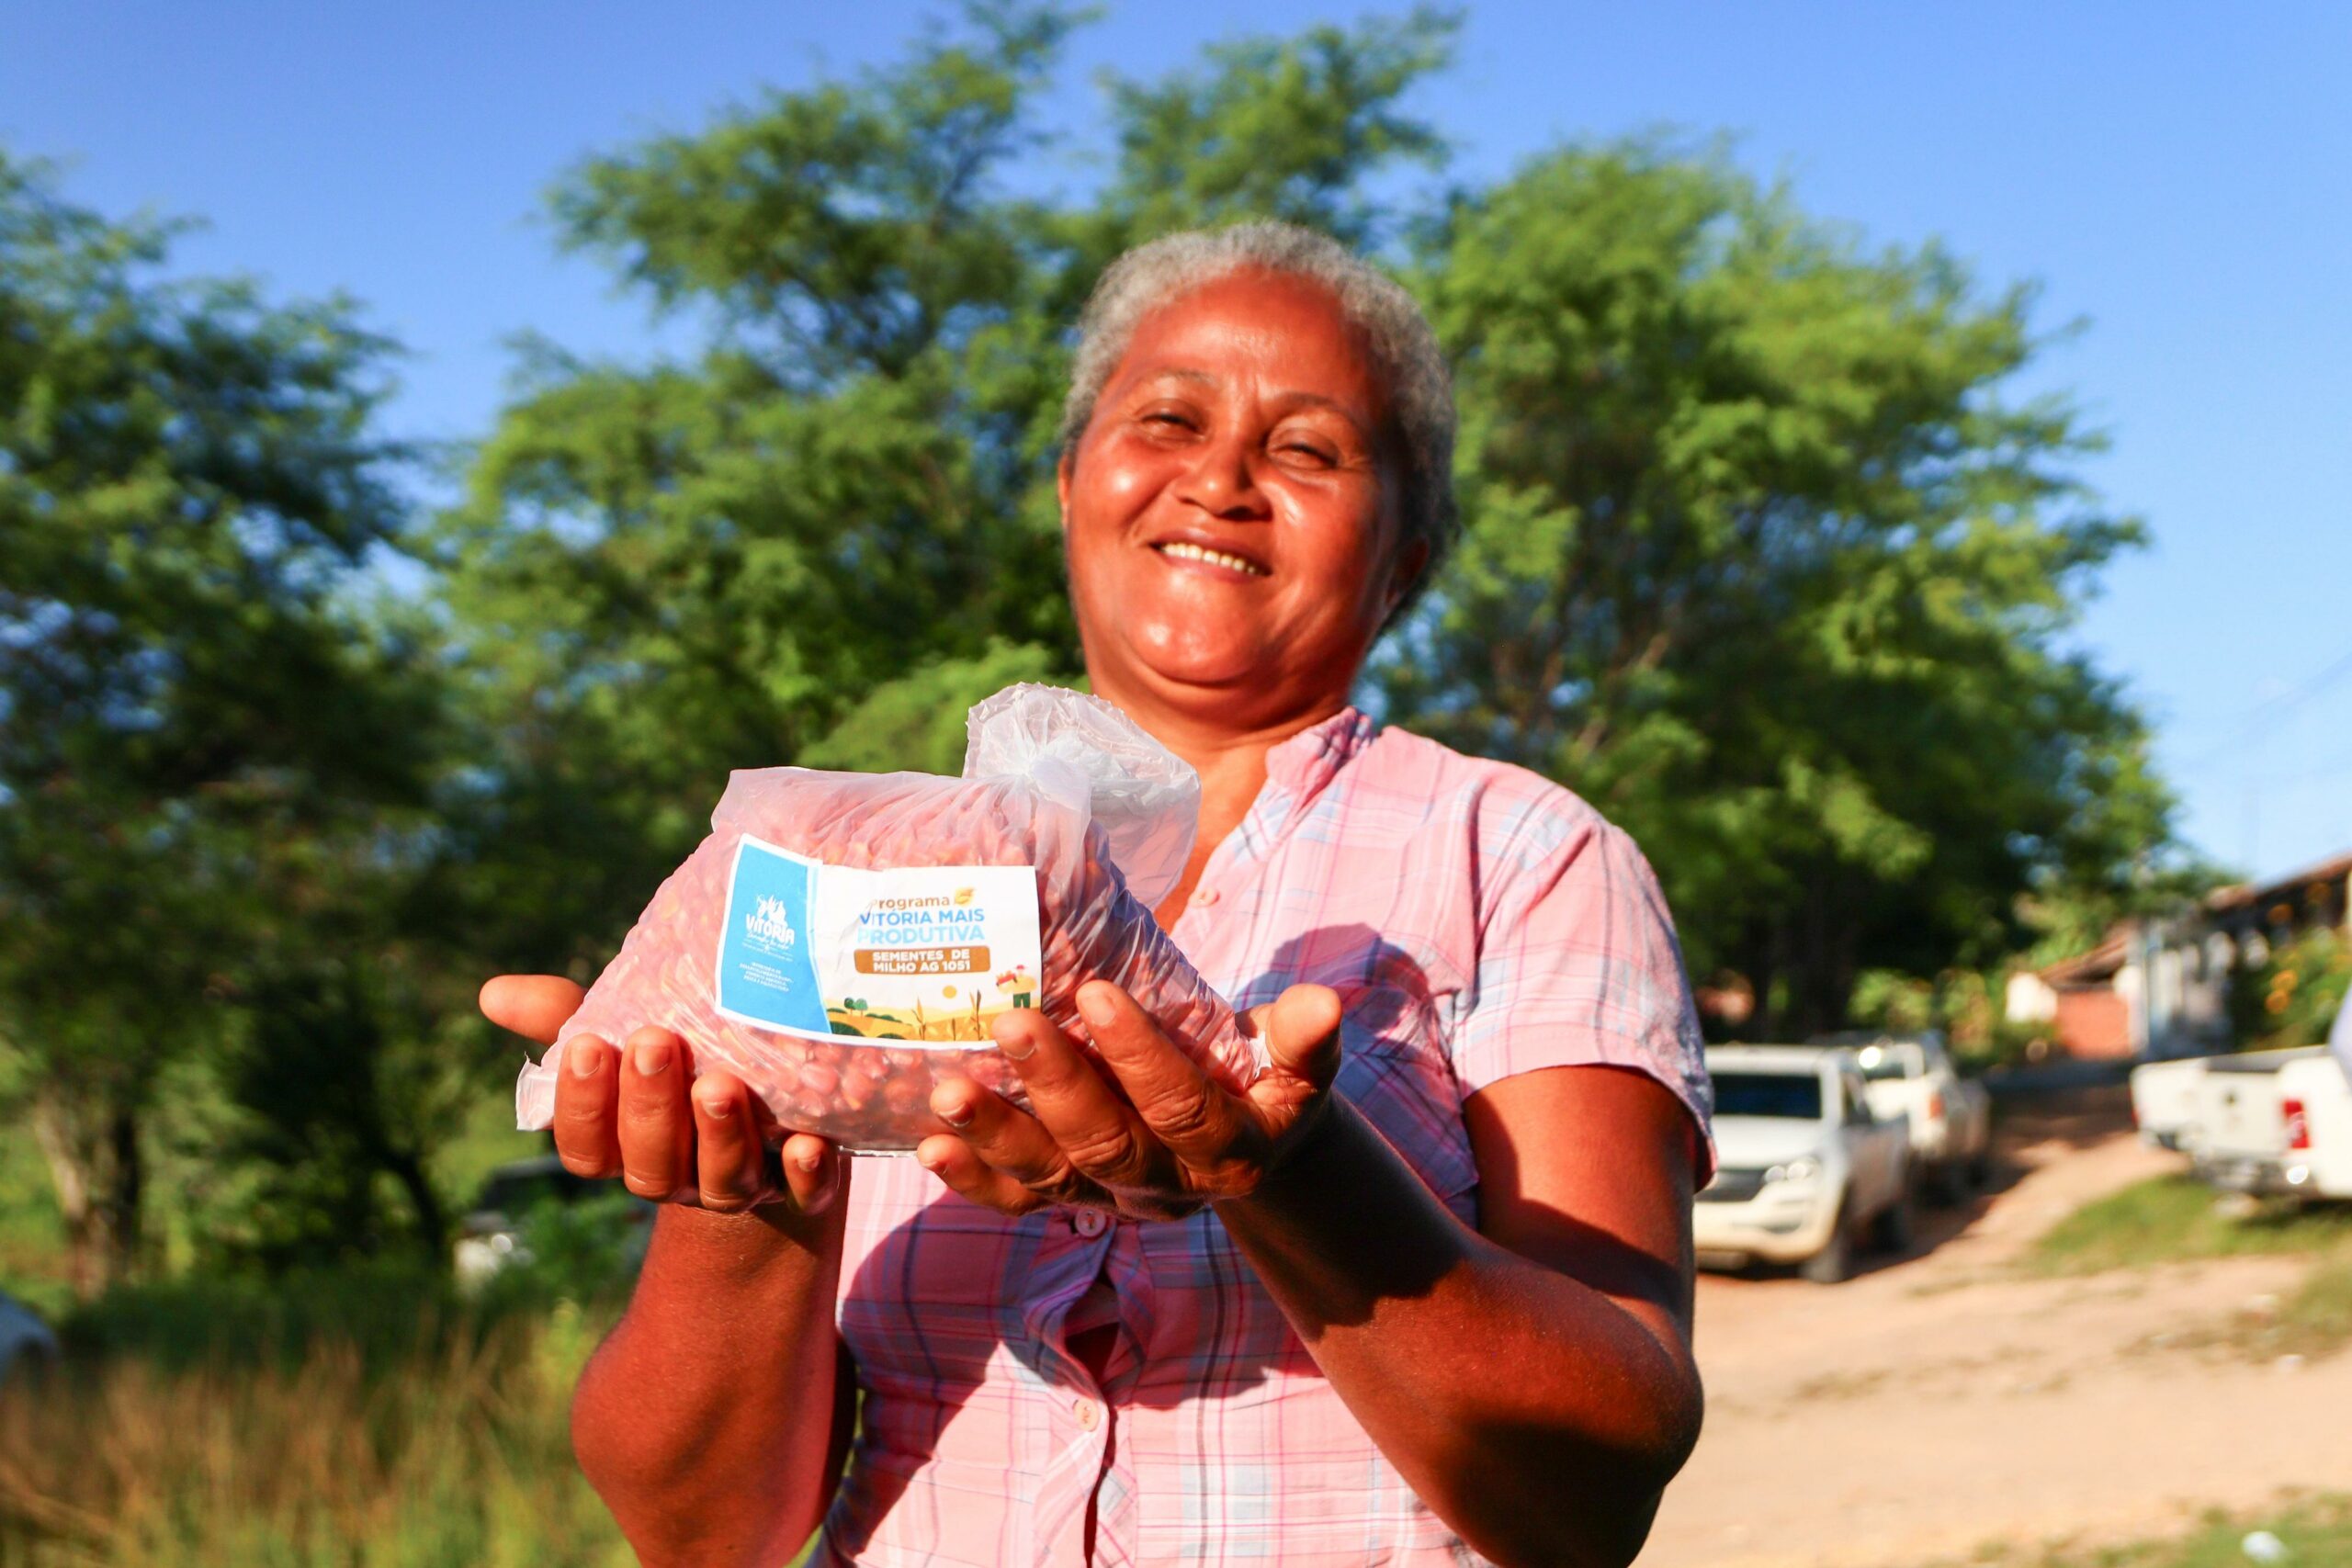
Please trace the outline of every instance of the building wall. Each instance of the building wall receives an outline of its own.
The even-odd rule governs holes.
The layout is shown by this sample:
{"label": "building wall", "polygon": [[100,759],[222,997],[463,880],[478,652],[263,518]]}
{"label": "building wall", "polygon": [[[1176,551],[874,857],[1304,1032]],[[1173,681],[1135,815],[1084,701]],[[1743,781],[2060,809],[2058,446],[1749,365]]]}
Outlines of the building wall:
{"label": "building wall", "polygon": [[2111,987],[2058,991],[2056,998],[2054,1035],[2060,1046],[2070,1056],[2086,1059],[2124,1059],[2136,1055],[2129,1003]]}

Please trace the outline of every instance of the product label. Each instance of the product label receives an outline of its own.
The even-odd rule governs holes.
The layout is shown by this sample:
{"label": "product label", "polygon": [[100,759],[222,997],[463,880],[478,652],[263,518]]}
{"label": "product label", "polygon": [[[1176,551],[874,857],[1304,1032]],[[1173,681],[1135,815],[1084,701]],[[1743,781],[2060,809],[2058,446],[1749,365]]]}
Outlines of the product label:
{"label": "product label", "polygon": [[965,1048],[988,1042],[993,1018],[1007,1010],[1036,1006],[1042,952],[1035,869],[1027,866],[929,866],[876,870],[824,864],[746,835],[737,847],[717,959],[716,1005],[723,1017],[754,1027],[807,1037],[853,1036],[901,1043],[909,1048]]}

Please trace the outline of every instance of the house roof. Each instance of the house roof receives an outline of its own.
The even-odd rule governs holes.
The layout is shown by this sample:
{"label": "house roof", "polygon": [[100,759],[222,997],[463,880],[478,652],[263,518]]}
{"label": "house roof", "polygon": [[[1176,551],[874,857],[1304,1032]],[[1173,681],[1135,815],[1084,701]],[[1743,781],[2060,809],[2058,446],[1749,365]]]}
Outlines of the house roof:
{"label": "house roof", "polygon": [[[2219,888],[2206,895],[2202,902],[2210,916],[2223,916],[2250,908],[2261,909],[2283,899],[2291,899],[2315,885],[2352,883],[2352,851],[2347,851],[2263,884],[2239,884]],[[2054,987],[2094,986],[2111,981],[2130,957],[2132,941],[2139,929],[2138,921],[2127,920],[2113,928],[2098,944],[2034,971],[2042,981]]]}
{"label": "house roof", "polygon": [[2045,966],[2037,973],[2044,982],[2055,987],[2087,985],[2111,980],[2123,965],[2129,954],[2129,938],[2132,928],[2128,925],[2118,928],[2095,947]]}
{"label": "house roof", "polygon": [[2263,884],[2241,884],[2215,890],[2206,897],[2207,906],[2217,912],[2254,905],[2266,905],[2284,896],[2291,895],[2316,883],[2342,882],[2352,878],[2352,851],[2346,852]]}

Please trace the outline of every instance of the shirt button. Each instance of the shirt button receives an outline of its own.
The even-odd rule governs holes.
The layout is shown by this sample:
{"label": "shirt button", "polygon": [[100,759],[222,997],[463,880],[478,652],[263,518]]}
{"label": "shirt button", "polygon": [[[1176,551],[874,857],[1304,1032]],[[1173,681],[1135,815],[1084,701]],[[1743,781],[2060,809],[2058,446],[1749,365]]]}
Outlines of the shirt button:
{"label": "shirt button", "polygon": [[1202,888],[1195,891],[1192,898],[1192,904],[1200,907],[1208,907],[1216,903],[1220,895],[1215,888]]}
{"label": "shirt button", "polygon": [[1072,1407],[1074,1416],[1081,1427],[1089,1432],[1094,1430],[1101,1421],[1101,1411],[1099,1405],[1091,1400],[1081,1398],[1075,1401]]}
{"label": "shirt button", "polygon": [[1099,1211],[1091,1209],[1080,1209],[1074,1219],[1074,1227],[1080,1235],[1091,1238],[1100,1235],[1105,1228],[1107,1222],[1104,1215]]}

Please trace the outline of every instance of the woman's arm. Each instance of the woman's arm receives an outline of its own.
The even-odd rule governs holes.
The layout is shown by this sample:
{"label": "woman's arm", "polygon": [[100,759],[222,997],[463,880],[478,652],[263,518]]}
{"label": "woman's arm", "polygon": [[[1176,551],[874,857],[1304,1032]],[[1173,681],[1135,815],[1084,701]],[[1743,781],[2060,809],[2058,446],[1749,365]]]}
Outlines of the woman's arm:
{"label": "woman's arm", "polygon": [[[802,1134],[783,1141],[780,1162],[768,1154],[775,1134],[755,1098],[729,1074],[694,1076],[686,1044],[668,1031],[640,1030],[621,1051],[584,1034],[569,1043],[556,1096],[553,1133],[565,1167],[582,1176],[621,1179],[632,1192],[663,1204],[628,1311],[585,1368],[573,1400],[571,1429],[578,1460],[645,1564],[771,1564],[786,1561],[820,1520],[842,1468],[855,1385],[832,1323],[847,1173],[835,1150]],[[581,987],[553,976],[503,976],[483,988],[483,1012],[508,1029],[548,1044],[582,1000]]]}
{"label": "woman's arm", "polygon": [[1464,1226],[1345,1101],[1250,1196],[1218,1202],[1217,1213],[1351,1412],[1422,1498],[1480,1551],[1502,1563],[1626,1564],[1641,1549],[1666,1483],[1686,1461],[1700,1430],[1701,1387],[1690,1352],[1690,1206],[1694,1134],[1688,1113],[1666,1089],[1637,1074],[1591,1067],[1552,1067],[1501,1080],[1471,1100],[1465,1113],[1481,1179],[1479,1231]]}
{"label": "woman's arm", "polygon": [[831,1322],[842,1219],[839,1205],[813,1221],[774,1215],[718,1216],[665,1205],[627,1313],[592,1359],[575,1393],[571,1426],[579,1463],[647,1567],[787,1562],[821,1519],[839,1475],[855,1387]]}

